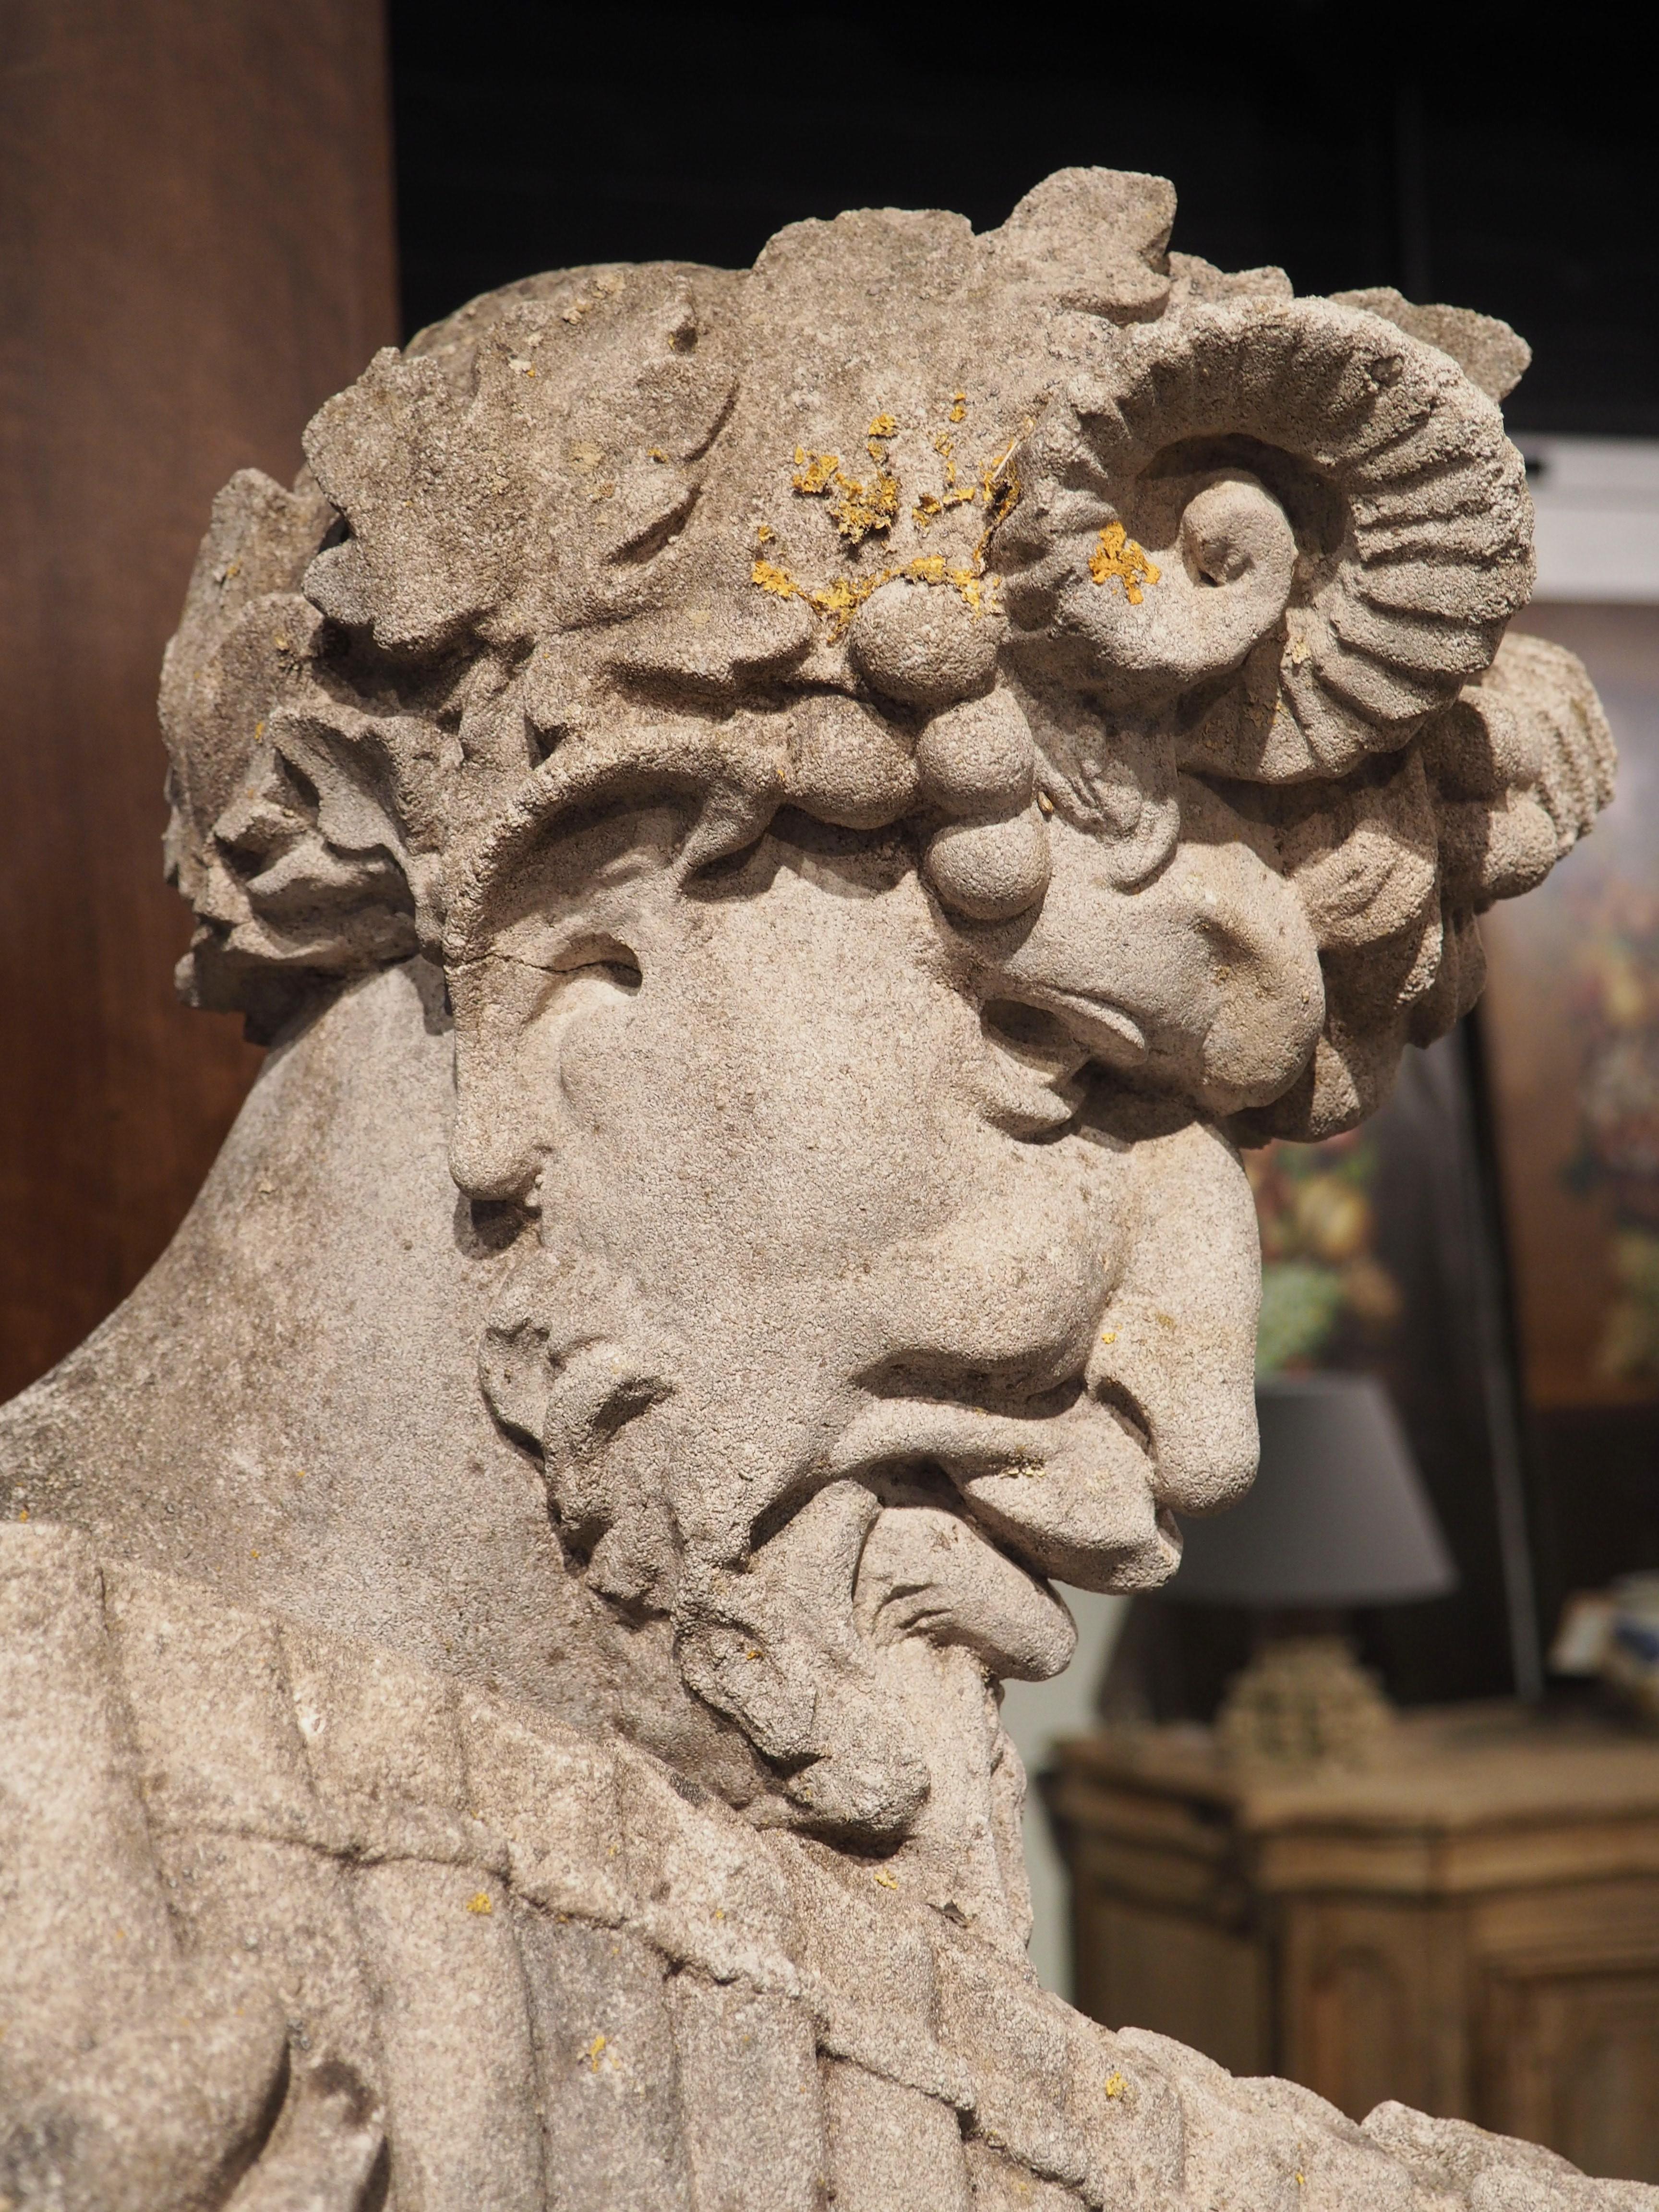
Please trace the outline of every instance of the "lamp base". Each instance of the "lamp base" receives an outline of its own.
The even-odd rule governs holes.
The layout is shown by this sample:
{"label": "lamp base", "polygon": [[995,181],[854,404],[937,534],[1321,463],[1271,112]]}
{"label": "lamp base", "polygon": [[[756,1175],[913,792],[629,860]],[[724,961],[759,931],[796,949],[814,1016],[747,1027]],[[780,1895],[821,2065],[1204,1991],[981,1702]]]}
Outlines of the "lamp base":
{"label": "lamp base", "polygon": [[1264,1640],[1249,1665],[1231,1684],[1217,1717],[1216,1735],[1227,1756],[1241,1763],[1302,1767],[1328,1764],[1348,1767],[1368,1765],[1394,1728],[1395,1711],[1371,1674],[1359,1666],[1345,1638],[1334,1634],[1283,1636]]}

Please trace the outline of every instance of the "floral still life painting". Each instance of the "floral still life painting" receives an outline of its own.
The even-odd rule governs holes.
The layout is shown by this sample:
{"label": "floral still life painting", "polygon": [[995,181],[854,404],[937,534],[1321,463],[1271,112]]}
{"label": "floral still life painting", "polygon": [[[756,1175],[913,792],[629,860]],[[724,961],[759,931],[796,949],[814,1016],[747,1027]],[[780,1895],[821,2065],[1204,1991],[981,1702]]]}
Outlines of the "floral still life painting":
{"label": "floral still life painting", "polygon": [[1491,984],[1482,1011],[1527,1396],[1538,1407],[1633,1405],[1659,1398],[1659,609],[1553,605],[1528,610],[1525,625],[1584,653],[1595,676],[1621,757],[1618,791],[1594,846],[1577,850],[1524,911],[1483,917]]}

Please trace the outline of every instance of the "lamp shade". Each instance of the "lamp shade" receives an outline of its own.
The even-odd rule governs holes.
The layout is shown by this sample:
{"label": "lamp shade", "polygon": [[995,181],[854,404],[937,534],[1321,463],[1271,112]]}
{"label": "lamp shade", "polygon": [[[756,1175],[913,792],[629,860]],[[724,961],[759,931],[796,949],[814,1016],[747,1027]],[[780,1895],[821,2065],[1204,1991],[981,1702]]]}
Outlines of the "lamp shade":
{"label": "lamp shade", "polygon": [[1443,1595],[1456,1584],[1455,1569],[1391,1403],[1376,1379],[1347,1373],[1265,1380],[1256,1388],[1261,1453],[1255,1486],[1242,1503],[1211,1518],[1186,1522],[1183,1563],[1165,1593],[1171,1600],[1277,1607],[1375,1605]]}

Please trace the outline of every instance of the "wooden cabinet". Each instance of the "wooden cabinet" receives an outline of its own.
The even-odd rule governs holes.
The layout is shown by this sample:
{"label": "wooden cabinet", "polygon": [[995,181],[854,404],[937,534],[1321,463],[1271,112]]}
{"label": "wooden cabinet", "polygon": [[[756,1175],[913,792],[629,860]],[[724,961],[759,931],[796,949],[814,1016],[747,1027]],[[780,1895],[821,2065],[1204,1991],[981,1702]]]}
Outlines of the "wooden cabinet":
{"label": "wooden cabinet", "polygon": [[1180,2038],[1238,2073],[1279,2072],[1305,2083],[1358,2118],[1388,2098],[1549,2143],[1591,2172],[1659,2181],[1659,1743],[1583,1717],[1551,1719],[1491,1705],[1406,1716],[1370,1769],[1292,1776],[1230,1770],[1204,1729],[1109,1731],[1062,1743],[1045,1790],[1073,1883],[1078,2004],[1109,2026],[1140,2025]]}

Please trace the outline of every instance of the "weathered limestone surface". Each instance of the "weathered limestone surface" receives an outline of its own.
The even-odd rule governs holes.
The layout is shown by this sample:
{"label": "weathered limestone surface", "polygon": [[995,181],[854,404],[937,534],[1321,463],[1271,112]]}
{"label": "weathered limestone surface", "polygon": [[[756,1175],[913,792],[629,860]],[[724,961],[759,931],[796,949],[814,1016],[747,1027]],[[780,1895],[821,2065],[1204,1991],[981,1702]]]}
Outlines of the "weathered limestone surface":
{"label": "weathered limestone surface", "polygon": [[1174,195],[1161,180],[1089,170],[1052,178],[985,237],[951,215],[869,212],[790,228],[742,276],[666,264],[533,277],[385,355],[315,419],[295,489],[241,475],[218,501],[162,686],[173,778],[170,863],[199,923],[180,986],[275,1042],[267,1069],[176,1243],[122,1310],[0,1419],[0,2203],[106,2211],[837,2207],[854,2212],[1057,2206],[1425,2212],[1659,2204],[1537,2150],[1389,2106],[1358,2127],[1291,2084],[1240,2081],[1158,2037],[1098,2028],[1038,1989],[1025,1963],[1019,1763],[999,1723],[1000,1681],[1057,1673],[1074,1640],[1057,1583],[1144,1589],[1178,1559],[1176,1512],[1221,1509],[1250,1480],[1257,1249],[1239,1146],[1350,1127],[1479,991],[1478,910],[1540,879],[1608,795],[1612,747],[1583,671],[1556,648],[1502,634],[1531,582],[1526,488],[1497,407],[1526,349],[1491,319],[1376,293],[1297,301],[1278,270],[1227,275],[1166,249]]}

